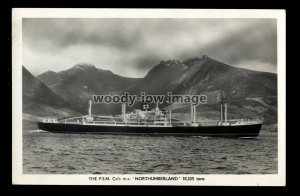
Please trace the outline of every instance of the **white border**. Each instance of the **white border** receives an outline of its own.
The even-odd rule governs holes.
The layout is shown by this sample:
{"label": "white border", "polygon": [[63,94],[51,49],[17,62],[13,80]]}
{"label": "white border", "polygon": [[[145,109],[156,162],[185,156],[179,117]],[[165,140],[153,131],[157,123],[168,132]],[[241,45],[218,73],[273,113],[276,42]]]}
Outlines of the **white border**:
{"label": "white border", "polygon": [[[25,184],[56,185],[60,184],[69,185],[181,185],[200,186],[204,185],[219,186],[286,186],[286,88],[286,17],[285,10],[220,10],[208,9],[204,10],[200,9],[50,9],[14,8],[12,11],[12,85],[12,145],[12,176],[13,184]],[[24,175],[22,172],[23,165],[22,158],[22,65],[22,18],[272,18],[277,19],[277,36],[278,49],[277,53],[278,65],[278,144],[278,174],[254,175],[189,175],[127,175],[30,175]],[[169,177],[176,176],[181,178],[177,181],[137,181],[133,180],[134,177],[140,177],[142,176],[165,176]],[[182,181],[183,176],[192,177],[190,176],[205,178],[205,181]],[[110,177],[111,181],[89,181],[89,177]],[[112,177],[127,177],[132,179],[129,181],[113,181]]]}

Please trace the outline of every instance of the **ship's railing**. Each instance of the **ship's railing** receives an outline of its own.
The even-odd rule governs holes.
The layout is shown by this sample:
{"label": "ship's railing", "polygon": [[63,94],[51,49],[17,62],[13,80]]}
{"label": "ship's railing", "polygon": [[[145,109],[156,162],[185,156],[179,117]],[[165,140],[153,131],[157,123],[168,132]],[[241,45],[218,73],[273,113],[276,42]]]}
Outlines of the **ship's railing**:
{"label": "ship's railing", "polygon": [[[45,122],[60,122],[68,124],[96,124],[117,125],[161,125],[163,126],[170,125],[170,123],[174,126],[188,126],[192,124],[190,121],[183,121],[175,119],[169,120],[171,119],[166,118],[162,118],[154,120],[152,119],[144,119],[128,118],[127,117],[125,121],[121,117],[107,116],[99,116],[93,115],[94,119],[94,121],[90,122],[86,122],[85,119],[88,116],[82,116],[70,118],[60,119],[59,120],[52,118],[44,118],[40,119],[40,121]],[[227,123],[232,124],[236,124],[238,123],[243,124],[247,124],[262,123],[263,119],[249,119],[243,118],[245,119],[231,119],[227,120]],[[224,121],[216,120],[200,120],[196,122],[200,125],[220,125],[225,122]]]}
{"label": "ship's railing", "polygon": [[[244,118],[246,119],[230,119],[226,121],[229,122],[239,122],[237,121],[242,122],[240,121],[247,122],[261,122],[264,120],[262,119],[250,119]],[[219,120],[202,120],[199,122],[222,122]]]}
{"label": "ship's railing", "polygon": [[66,122],[62,122],[65,124],[82,124],[82,121],[64,121]]}
{"label": "ship's railing", "polygon": [[53,123],[58,123],[58,119],[56,118],[49,117],[45,117],[43,118],[38,118],[37,120],[38,122]]}
{"label": "ship's railing", "polygon": [[77,123],[77,120],[81,120],[87,117],[88,116],[77,116],[79,117],[66,118],[62,118],[57,121],[62,122],[66,123],[68,122],[72,122],[76,121]]}
{"label": "ship's railing", "polygon": [[[228,122],[226,123],[233,124],[238,124],[236,123],[245,124],[258,124],[263,122],[263,119],[231,119],[226,121]],[[200,125],[209,125],[213,126],[218,125],[223,125],[221,124],[225,122],[224,121],[218,120],[202,120],[200,121],[195,121]],[[179,126],[188,126],[192,124],[191,121],[181,121],[175,122],[177,121],[172,121],[172,125]]]}
{"label": "ship's railing", "polygon": [[125,121],[92,121],[94,122],[90,122],[86,124],[96,124],[113,125],[160,125],[164,126],[169,125],[169,122],[161,121],[129,121],[131,122],[127,121],[123,122]]}

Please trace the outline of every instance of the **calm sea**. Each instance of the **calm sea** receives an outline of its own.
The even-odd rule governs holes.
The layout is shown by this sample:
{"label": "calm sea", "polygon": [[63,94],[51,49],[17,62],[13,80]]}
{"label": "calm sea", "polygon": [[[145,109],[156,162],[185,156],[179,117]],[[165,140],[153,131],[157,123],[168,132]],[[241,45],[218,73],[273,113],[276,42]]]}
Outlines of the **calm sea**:
{"label": "calm sea", "polygon": [[23,169],[25,174],[147,174],[223,174],[272,174],[277,173],[277,133],[263,130],[258,138],[254,139],[235,139],[221,138],[199,137],[175,137],[167,136],[163,137],[145,136],[127,136],[105,135],[81,134],[60,134],[44,132],[39,130],[23,131]]}

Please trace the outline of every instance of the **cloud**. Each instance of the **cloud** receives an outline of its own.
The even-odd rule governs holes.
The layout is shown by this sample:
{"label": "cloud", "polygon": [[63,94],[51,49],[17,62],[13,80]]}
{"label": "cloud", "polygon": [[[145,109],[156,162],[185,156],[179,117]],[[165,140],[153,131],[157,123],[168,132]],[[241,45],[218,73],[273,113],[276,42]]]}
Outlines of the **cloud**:
{"label": "cloud", "polygon": [[[245,61],[259,61],[272,64],[276,67],[277,61],[277,43],[276,20],[272,21],[261,21],[256,24],[251,25],[244,28],[239,31],[235,32],[234,34],[225,36],[223,39],[207,48],[208,53],[211,53],[222,58],[232,64],[238,64]],[[218,50],[218,48],[222,48],[224,50]]]}
{"label": "cloud", "polygon": [[133,77],[142,77],[161,60],[176,59],[183,60],[193,57],[200,57],[205,54],[224,62],[237,66],[241,66],[254,69],[274,72],[277,63],[276,54],[277,49],[276,36],[276,21],[272,19],[34,19],[28,18],[23,20],[23,64],[29,68],[34,74],[39,74],[47,70],[61,71],[69,68],[75,64],[83,62],[95,64],[97,67],[110,70],[117,74]]}

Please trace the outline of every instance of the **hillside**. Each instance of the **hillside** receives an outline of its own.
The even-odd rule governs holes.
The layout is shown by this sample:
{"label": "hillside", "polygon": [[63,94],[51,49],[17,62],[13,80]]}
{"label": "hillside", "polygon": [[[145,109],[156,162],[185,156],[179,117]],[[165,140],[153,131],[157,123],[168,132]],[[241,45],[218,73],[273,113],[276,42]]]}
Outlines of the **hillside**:
{"label": "hillside", "polygon": [[[93,65],[89,64],[78,64],[67,70],[56,73],[51,71],[48,71],[36,77],[43,82],[57,94],[72,104],[78,106],[82,112],[86,112],[88,104],[88,100],[91,99],[92,95],[99,94],[118,94],[123,91],[131,87],[134,83],[138,81],[139,79],[123,77],[112,73],[111,71],[99,69]],[[94,110],[99,111],[108,110],[111,106],[98,105],[100,106],[95,106]]]}
{"label": "hillside", "polygon": [[[229,110],[232,118],[245,117],[251,118],[264,116],[267,123],[277,123],[277,74],[255,71],[231,66],[204,55],[200,58],[194,58],[183,61],[173,60],[162,61],[151,69],[144,78],[128,78],[116,75],[110,71],[97,68],[93,65],[89,64],[78,64],[67,70],[59,72],[48,71],[36,77],[48,86],[54,94],[67,101],[68,108],[79,111],[83,114],[87,112],[88,100],[95,94],[121,94],[127,91],[131,94],[135,94],[140,95],[141,91],[147,94],[167,94],[167,92],[173,92],[173,94],[179,94],[192,95],[204,93],[208,95],[208,104],[203,106],[199,106],[198,113],[200,118],[219,118],[219,96],[220,92],[224,92],[229,101]],[[109,104],[100,104],[92,106],[94,114],[118,114],[121,110],[119,105]],[[180,109],[177,104],[172,104],[164,103],[160,108],[173,108],[175,113],[188,115],[189,109]],[[140,107],[140,103],[138,103],[126,111],[130,111],[135,108]]]}
{"label": "hillside", "polygon": [[22,69],[22,94],[23,116],[23,120],[25,120],[25,125],[32,124],[36,124],[37,117],[58,117],[58,118],[70,116],[78,114],[78,111],[70,104],[56,94],[44,84],[36,78],[23,66]]}

